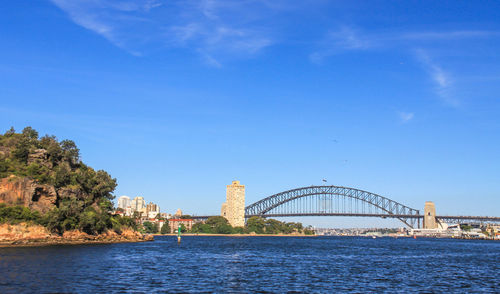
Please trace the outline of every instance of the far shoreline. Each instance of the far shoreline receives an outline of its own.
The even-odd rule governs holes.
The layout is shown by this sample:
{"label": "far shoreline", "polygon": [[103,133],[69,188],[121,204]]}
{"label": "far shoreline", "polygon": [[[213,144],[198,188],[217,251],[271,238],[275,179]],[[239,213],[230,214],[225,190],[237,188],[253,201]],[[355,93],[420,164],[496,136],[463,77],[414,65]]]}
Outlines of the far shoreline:
{"label": "far shoreline", "polygon": [[[283,234],[220,234],[198,233],[184,233],[180,235],[182,236],[204,236],[225,237],[223,236],[232,237],[317,237],[317,235],[305,235]],[[154,236],[176,236],[178,235],[174,233],[171,233],[167,234],[151,234]]]}

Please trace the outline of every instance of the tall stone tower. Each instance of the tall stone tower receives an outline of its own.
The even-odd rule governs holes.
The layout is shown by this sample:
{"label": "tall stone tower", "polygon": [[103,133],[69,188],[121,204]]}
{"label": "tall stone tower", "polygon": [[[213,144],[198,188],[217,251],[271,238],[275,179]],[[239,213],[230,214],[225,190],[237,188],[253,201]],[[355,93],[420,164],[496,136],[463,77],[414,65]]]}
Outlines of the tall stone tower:
{"label": "tall stone tower", "polygon": [[240,181],[233,181],[231,185],[227,185],[226,192],[226,202],[222,204],[221,211],[221,216],[225,217],[229,222],[230,225],[234,227],[239,226],[245,226],[245,185],[240,185]]}
{"label": "tall stone tower", "polygon": [[425,203],[424,212],[424,216],[423,225],[424,229],[434,229],[438,228],[438,225],[436,221],[436,212],[435,205],[432,201],[428,201],[426,202]]}

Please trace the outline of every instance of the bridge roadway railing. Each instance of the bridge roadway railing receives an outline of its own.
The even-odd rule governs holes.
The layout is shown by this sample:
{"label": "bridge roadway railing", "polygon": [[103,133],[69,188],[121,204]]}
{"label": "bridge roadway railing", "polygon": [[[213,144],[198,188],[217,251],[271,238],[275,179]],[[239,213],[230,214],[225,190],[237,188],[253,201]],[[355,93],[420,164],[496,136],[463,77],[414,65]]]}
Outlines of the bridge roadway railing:
{"label": "bridge roadway railing", "polygon": [[[266,218],[275,217],[294,217],[317,216],[337,216],[360,217],[372,217],[404,219],[416,219],[418,223],[423,219],[424,215],[402,214],[387,214],[365,213],[293,213],[289,214],[283,213],[275,213],[271,214],[263,214],[245,215],[246,220],[247,219],[254,216]],[[455,224],[472,222],[495,223],[500,223],[500,217],[484,216],[436,216],[436,219],[440,220],[446,223],[457,223]],[[192,219],[199,220],[205,220],[215,215],[206,215],[202,216],[191,216]]]}
{"label": "bridge roadway railing", "polygon": [[475,222],[500,223],[500,217],[484,216],[436,216],[437,219],[440,220],[444,221],[446,223],[460,223]]}
{"label": "bridge roadway railing", "polygon": [[[311,216],[340,216],[363,217],[370,217],[393,218],[410,218],[423,219],[425,215],[399,214],[381,214],[359,213],[299,213],[285,214],[274,213],[270,214],[256,215],[245,215],[245,218],[249,218],[253,216],[258,216],[266,218],[271,217],[288,217]],[[472,221],[495,222],[500,222],[500,217],[482,216],[439,216],[439,215],[435,217],[441,220],[448,221],[452,223],[456,223],[470,220]]]}
{"label": "bridge roadway railing", "polygon": [[396,214],[390,214],[368,213],[266,213],[268,214],[254,215],[245,215],[245,218],[255,217],[254,216],[266,218],[273,217],[292,217],[315,216],[340,216],[361,217],[370,217],[393,218],[412,218],[419,219],[423,218],[423,215]]}

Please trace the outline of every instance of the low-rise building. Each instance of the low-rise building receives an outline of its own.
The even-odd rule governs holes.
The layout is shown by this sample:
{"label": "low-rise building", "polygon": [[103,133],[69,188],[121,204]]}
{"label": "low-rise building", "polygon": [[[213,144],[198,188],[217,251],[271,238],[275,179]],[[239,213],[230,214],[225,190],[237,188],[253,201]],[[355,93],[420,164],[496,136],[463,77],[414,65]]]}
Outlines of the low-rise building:
{"label": "low-rise building", "polygon": [[183,224],[186,229],[187,230],[191,230],[194,220],[192,219],[180,219],[176,218],[174,219],[169,219],[170,232],[172,233],[176,232],[179,226]]}
{"label": "low-rise building", "polygon": [[165,219],[169,219],[172,218],[172,215],[168,213],[160,213],[160,216]]}

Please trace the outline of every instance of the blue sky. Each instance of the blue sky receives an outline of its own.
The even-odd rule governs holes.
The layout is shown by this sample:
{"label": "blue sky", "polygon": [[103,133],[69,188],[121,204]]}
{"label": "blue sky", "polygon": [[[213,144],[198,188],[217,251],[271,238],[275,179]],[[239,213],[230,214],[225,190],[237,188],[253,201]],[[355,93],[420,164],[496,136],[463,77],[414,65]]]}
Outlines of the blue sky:
{"label": "blue sky", "polygon": [[[439,214],[500,215],[500,47],[500,2],[414,1],[251,1],[168,1],[54,0],[50,1],[9,1],[1,4],[0,34],[0,124],[5,131],[12,125],[19,130],[28,125],[62,139],[73,139],[80,147],[83,161],[98,169],[104,169],[119,180],[116,195],[142,196],[160,205],[163,211],[172,212],[181,207],[186,213],[217,214],[225,197],[225,186],[236,178],[247,186],[247,204],[283,190],[322,183],[355,187],[383,195],[417,209],[422,209],[425,201],[434,200]],[[339,226],[400,225],[387,220],[335,218],[303,218],[306,224],[335,227]]]}

